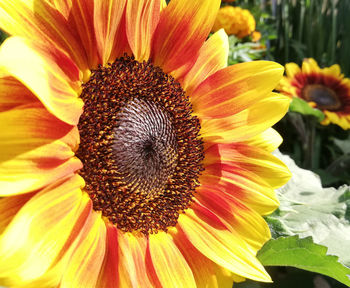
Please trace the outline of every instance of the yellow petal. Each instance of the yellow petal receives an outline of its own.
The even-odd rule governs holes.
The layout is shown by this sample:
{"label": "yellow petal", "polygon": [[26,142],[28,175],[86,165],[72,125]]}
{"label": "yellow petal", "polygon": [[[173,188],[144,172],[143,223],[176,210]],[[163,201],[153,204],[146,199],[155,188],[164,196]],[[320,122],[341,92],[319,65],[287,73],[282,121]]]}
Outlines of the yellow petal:
{"label": "yellow petal", "polygon": [[52,47],[15,37],[11,37],[4,42],[0,49],[0,67],[19,80],[40,99],[50,112],[63,121],[73,125],[77,124],[82,111],[83,101],[78,97],[80,73],[75,65],[62,51]]}
{"label": "yellow petal", "polygon": [[72,254],[67,264],[68,264],[62,278],[60,288],[69,288],[73,287],[78,288],[95,288],[105,255],[106,241],[106,227],[104,221],[101,219],[101,215],[96,213],[92,213],[78,238],[78,243],[76,244],[76,248]]}
{"label": "yellow petal", "polygon": [[181,214],[178,220],[179,225],[184,232],[191,243],[204,255],[219,265],[239,275],[250,279],[259,281],[270,282],[271,279],[263,267],[247,247],[246,245],[239,236],[226,229],[217,228],[202,220],[190,209],[187,209],[185,214]]}
{"label": "yellow petal", "polygon": [[[116,44],[118,28],[120,25],[126,2],[125,0],[94,0],[94,26],[97,44],[97,48],[99,56],[102,61],[102,65],[104,65],[115,60],[111,58],[112,51],[115,44]],[[118,45],[122,45],[119,42]]]}
{"label": "yellow petal", "polygon": [[309,74],[315,72],[319,72],[320,70],[320,69],[316,61],[312,58],[305,58],[302,64],[302,72],[305,73]]}
{"label": "yellow petal", "polygon": [[205,119],[201,122],[201,132],[205,142],[226,143],[241,141],[255,136],[261,133],[276,123],[285,115],[288,110],[290,99],[287,97],[280,94],[271,93],[266,97],[262,97],[261,100],[253,104],[245,110],[231,116],[223,118]]}
{"label": "yellow petal", "polygon": [[227,163],[215,163],[204,167],[205,171],[200,178],[200,183],[203,185],[215,187],[215,186],[220,187],[220,189],[231,196],[236,198],[247,206],[256,211],[263,216],[272,213],[277,208],[279,204],[274,191],[268,182],[249,170]]}
{"label": "yellow petal", "polygon": [[143,0],[131,0],[127,2],[126,17],[126,29],[129,43],[134,55],[136,60],[140,62],[147,61],[149,58],[151,50],[151,45],[154,32],[158,24],[159,19],[160,15],[160,10],[161,4],[160,0],[153,0],[149,1]]}
{"label": "yellow petal", "polygon": [[285,66],[286,74],[288,78],[292,78],[297,74],[301,72],[301,70],[299,66],[295,63],[287,63]]}
{"label": "yellow petal", "polygon": [[0,70],[0,112],[14,108],[20,105],[38,102],[38,100],[23,84],[13,77],[9,75],[5,72]]}
{"label": "yellow petal", "polygon": [[29,193],[24,195],[19,195],[1,198],[0,199],[0,234],[4,233],[3,232],[6,228],[9,223],[10,223],[17,213],[22,207],[33,195],[34,194]]}
{"label": "yellow petal", "polygon": [[61,48],[69,54],[82,71],[89,70],[84,47],[87,43],[81,41],[79,37],[76,33],[75,27],[72,27],[71,17],[68,17],[67,10],[71,11],[70,7],[67,6],[64,0],[54,2],[61,2],[55,7],[46,1],[26,0],[10,1],[12,0],[4,0],[0,2],[0,18],[1,28],[13,36],[19,36],[32,39],[36,42],[41,41]]}
{"label": "yellow petal", "polygon": [[148,276],[146,262],[147,238],[142,235],[136,236],[130,233],[119,233],[119,239],[118,241],[120,249],[120,260],[119,265],[123,265],[128,274],[131,283],[132,283],[130,287],[138,288],[139,287],[152,288],[154,286]]}
{"label": "yellow petal", "polygon": [[248,108],[257,101],[261,100],[274,89],[282,77],[283,71],[283,67],[276,63],[267,61],[254,61],[233,65],[218,71],[209,77],[204,81],[198,87],[191,95],[191,101],[193,105],[194,112],[200,119],[211,118],[222,118],[230,116]]}
{"label": "yellow petal", "polygon": [[174,243],[172,237],[168,234],[162,231],[155,234],[149,235],[149,249],[153,265],[158,277],[160,282],[163,287],[172,288],[177,288],[181,287],[186,288],[193,288],[197,287],[191,269],[181,253]]}
{"label": "yellow petal", "polygon": [[151,57],[155,65],[162,67],[164,72],[169,73],[176,70],[197,58],[199,50],[208,36],[220,5],[220,0],[205,0],[199,1],[177,0],[172,0],[167,7],[163,9],[161,15],[159,23],[154,35],[153,45]]}
{"label": "yellow petal", "polygon": [[226,67],[227,66],[229,45],[228,41],[228,37],[224,30],[222,29],[212,35],[204,44],[199,51],[199,55],[194,65],[191,69],[186,75],[184,79],[181,83],[184,90],[190,95],[198,86],[198,85],[208,77],[217,71]]}
{"label": "yellow petal", "polygon": [[23,105],[11,110],[0,113],[0,129],[2,132],[0,135],[0,168],[0,195],[12,195],[30,192],[43,187],[61,178],[71,174],[82,167],[81,161],[74,157],[73,149],[78,145],[79,137],[77,128],[68,125],[54,117],[39,103],[35,106],[27,105]]}
{"label": "yellow petal", "polygon": [[72,176],[72,177],[64,179],[46,188],[31,198],[22,208],[14,218],[0,239],[0,278],[7,278],[7,282],[13,285],[29,282],[43,275],[51,266],[65,244],[81,212],[82,195],[81,188],[84,182],[80,176]]}
{"label": "yellow petal", "polygon": [[261,148],[267,151],[267,152],[271,152],[275,150],[280,146],[283,141],[283,139],[277,131],[272,128],[269,128],[261,133],[261,134],[255,136],[242,142],[252,146],[256,146]]}
{"label": "yellow petal", "polygon": [[103,264],[100,273],[99,278],[97,282],[96,287],[100,288],[119,287],[118,284],[120,276],[118,270],[119,262],[120,254],[119,256],[118,233],[118,229],[111,223],[106,223],[106,251]]}

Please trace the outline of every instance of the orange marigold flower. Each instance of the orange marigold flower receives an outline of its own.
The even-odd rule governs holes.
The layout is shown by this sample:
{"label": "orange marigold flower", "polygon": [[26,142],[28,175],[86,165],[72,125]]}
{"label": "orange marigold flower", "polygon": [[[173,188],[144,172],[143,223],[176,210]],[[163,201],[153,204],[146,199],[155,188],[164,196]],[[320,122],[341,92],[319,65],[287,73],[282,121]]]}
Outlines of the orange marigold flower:
{"label": "orange marigold flower", "polygon": [[228,35],[234,35],[239,38],[243,38],[251,34],[255,30],[256,24],[255,20],[253,16],[249,10],[238,7],[228,6],[221,7],[217,15],[212,31],[217,31],[222,28],[223,28]]}
{"label": "orange marigold flower", "polygon": [[280,81],[279,89],[282,93],[291,97],[298,97],[308,102],[311,107],[320,109],[325,115],[325,119],[320,123],[326,125],[333,123],[340,126],[343,130],[350,129],[350,79],[344,77],[338,64],[332,65],[331,67],[321,68],[314,59],[308,58],[303,61],[301,69],[296,63],[290,63],[286,64],[286,76]]}
{"label": "orange marigold flower", "polygon": [[257,31],[253,31],[251,35],[253,43],[254,42],[256,42],[260,40],[261,38],[261,32]]}
{"label": "orange marigold flower", "polygon": [[270,231],[262,216],[272,212],[279,205],[273,190],[289,180],[290,173],[282,162],[270,154],[281,142],[280,136],[270,127],[286,113],[290,98],[271,92],[282,76],[284,68],[274,62],[260,61],[227,66],[228,38],[222,29],[206,40],[220,5],[219,0],[172,0],[168,6],[159,0],[47,1],[2,0],[0,4],[0,24],[11,35],[0,48],[0,230],[0,285],[15,287],[108,288],[125,287],[231,287],[232,281],[246,278],[270,282],[270,278],[255,254],[270,237]]}

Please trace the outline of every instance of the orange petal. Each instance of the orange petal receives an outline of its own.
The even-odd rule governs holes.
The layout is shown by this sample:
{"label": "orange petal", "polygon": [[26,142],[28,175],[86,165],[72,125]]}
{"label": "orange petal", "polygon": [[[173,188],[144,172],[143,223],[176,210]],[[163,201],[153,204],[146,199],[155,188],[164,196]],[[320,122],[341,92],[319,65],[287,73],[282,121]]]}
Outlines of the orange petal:
{"label": "orange petal", "polygon": [[68,125],[54,117],[39,103],[35,106],[23,105],[11,110],[0,113],[0,129],[2,132],[0,135],[0,168],[0,195],[11,195],[22,193],[30,192],[43,187],[61,178],[71,174],[82,167],[81,161],[74,157],[73,149],[78,145],[79,137],[77,128]]}
{"label": "orange petal", "polygon": [[224,30],[221,29],[210,37],[199,50],[199,55],[194,65],[191,69],[186,75],[184,79],[181,83],[183,88],[187,93],[189,95],[197,88],[199,84],[205,80],[208,77],[217,71],[226,67],[227,65],[229,45],[228,41],[228,37]]}
{"label": "orange petal", "polygon": [[[97,44],[97,48],[99,56],[102,60],[102,65],[104,65],[115,60],[111,58],[112,51],[117,39],[117,33],[124,11],[126,0],[94,0],[94,26]],[[122,43],[118,43],[119,46]]]}
{"label": "orange petal", "polygon": [[62,51],[52,47],[15,37],[11,37],[5,41],[0,50],[0,66],[20,81],[37,96],[50,112],[63,121],[73,125],[77,124],[82,111],[83,101],[78,98],[80,73],[78,69],[72,61]]}
{"label": "orange petal", "polygon": [[121,255],[119,265],[123,265],[129,277],[131,285],[130,287],[135,287],[133,288],[141,287],[150,288],[154,287],[149,278],[147,272],[146,262],[147,238],[143,235],[135,235],[131,233],[119,233],[119,240],[120,253]]}
{"label": "orange petal", "polygon": [[23,84],[13,77],[9,75],[3,71],[0,71],[0,112],[2,112],[16,107],[17,106],[30,103],[39,102],[39,101]]}
{"label": "orange petal", "polygon": [[49,186],[32,197],[19,211],[3,234],[0,239],[0,278],[7,278],[8,282],[15,286],[23,285],[43,275],[50,267],[54,262],[68,239],[73,228],[81,213],[81,204],[83,200],[81,188],[85,183],[80,176],[76,175],[71,177],[63,179]]}
{"label": "orange petal", "polygon": [[[220,288],[217,283],[216,274],[215,268],[216,264],[199,252],[189,241],[185,235],[182,230],[177,230],[174,234],[174,241],[176,245],[179,249],[182,255],[184,256],[192,271],[196,282],[197,287],[201,287]],[[231,284],[230,288],[232,287],[232,279],[230,284]]]}
{"label": "orange petal", "polygon": [[281,160],[260,148],[240,143],[232,143],[230,144],[219,144],[213,145],[205,151],[205,156],[204,165],[208,165],[216,163],[229,163],[241,167],[254,173],[265,180],[272,188],[276,189],[282,186],[290,179],[291,175],[287,167]]}
{"label": "orange petal", "polygon": [[20,0],[15,2],[8,0],[0,1],[0,18],[1,28],[3,29],[11,35],[33,39],[35,41],[33,42],[42,41],[46,43],[50,43],[53,47],[57,46],[63,49],[67,52],[82,71],[88,70],[88,64],[86,58],[84,46],[86,43],[80,41],[79,37],[76,33],[76,29],[72,28],[71,23],[68,22],[66,13],[67,11],[60,11],[61,8],[67,10],[67,5],[60,5],[55,8],[53,4],[49,4],[48,1]]}
{"label": "orange petal", "polygon": [[19,195],[1,198],[0,199],[0,212],[1,210],[0,219],[0,234],[2,234],[5,229],[10,222],[11,222],[13,218],[22,207],[33,195],[32,193],[30,193],[23,195]]}
{"label": "orange petal", "polygon": [[200,178],[200,184],[213,187],[217,186],[221,190],[235,198],[241,201],[246,205],[257,212],[262,215],[270,214],[277,208],[279,204],[274,191],[267,182],[255,174],[245,169],[224,163],[222,164],[217,163],[205,166],[205,171]]}
{"label": "orange petal", "polygon": [[262,99],[275,88],[282,76],[283,72],[283,67],[276,63],[267,61],[253,61],[244,63],[237,64],[218,71],[206,79],[191,95],[191,101],[193,105],[194,113],[202,119],[207,117],[216,118],[221,118],[230,116],[239,112],[249,107],[256,102]]}
{"label": "orange petal", "polygon": [[151,56],[156,66],[161,66],[164,72],[170,73],[191,62],[193,64],[192,60],[197,58],[198,53],[209,33],[213,24],[221,2],[217,0],[190,1],[184,0],[172,0],[162,12],[160,18],[159,24],[155,32]]}
{"label": "orange petal", "polygon": [[73,287],[78,288],[95,288],[100,272],[106,252],[106,226],[104,222],[101,218],[101,215],[97,213],[92,213],[88,219],[82,231],[77,240],[76,247],[69,260],[61,281],[60,288],[69,288]]}
{"label": "orange petal", "polygon": [[204,119],[201,123],[201,133],[205,142],[226,143],[241,141],[252,137],[261,133],[276,123],[287,113],[290,102],[290,98],[276,93],[270,93],[269,95],[263,98],[246,109],[238,113],[228,117],[213,119]]}
{"label": "orange petal", "polygon": [[100,274],[97,282],[96,287],[101,288],[118,287],[119,278],[118,267],[119,260],[118,232],[117,228],[111,224],[106,224],[106,239],[107,243],[106,244],[106,252],[104,260]]}
{"label": "orange petal", "polygon": [[[219,217],[228,223],[230,230],[234,230],[246,242],[253,254],[256,254],[257,252],[262,246],[271,236],[268,226],[264,219],[256,212],[246,206],[236,199],[221,191],[215,187],[200,186],[196,198],[199,204],[208,209],[214,213]],[[195,210],[197,205],[192,208]]]}
{"label": "orange petal", "polygon": [[220,220],[208,210],[202,210],[200,213],[197,208],[196,215],[192,209],[187,209],[185,214],[181,214],[178,220],[178,224],[183,231],[190,242],[204,255],[219,265],[243,277],[259,281],[271,282],[271,279],[263,267],[249,249],[243,240],[238,235],[227,229],[225,229]]}
{"label": "orange petal", "polygon": [[126,28],[128,40],[134,56],[137,61],[141,62],[145,60],[146,61],[150,58],[151,43],[153,35],[158,23],[160,15],[161,1],[159,0],[153,0],[149,1],[145,0],[131,0],[127,2],[126,19]]}
{"label": "orange petal", "polygon": [[82,43],[84,43],[84,47],[87,58],[88,66],[90,68],[96,68],[101,62],[98,56],[97,48],[97,44],[95,32],[94,27],[94,1],[79,0],[71,1],[70,19],[72,19],[70,25],[72,25],[74,20],[74,28],[78,34]]}
{"label": "orange petal", "polygon": [[162,231],[155,234],[149,235],[149,249],[153,265],[158,277],[162,287],[172,288],[179,287],[193,288],[197,287],[195,280],[190,267],[183,256],[180,251],[175,244],[174,241],[170,235]]}

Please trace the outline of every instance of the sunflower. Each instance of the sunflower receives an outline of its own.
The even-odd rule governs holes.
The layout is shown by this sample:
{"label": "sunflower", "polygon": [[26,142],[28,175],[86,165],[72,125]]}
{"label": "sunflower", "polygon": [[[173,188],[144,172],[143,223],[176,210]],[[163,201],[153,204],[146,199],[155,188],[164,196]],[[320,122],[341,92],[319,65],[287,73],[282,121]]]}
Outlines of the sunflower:
{"label": "sunflower", "polygon": [[293,97],[298,97],[308,102],[311,107],[319,109],[325,114],[325,119],[320,123],[326,125],[333,123],[340,126],[343,130],[350,129],[350,79],[344,77],[338,64],[335,64],[329,67],[321,69],[313,58],[308,58],[303,61],[301,69],[296,63],[290,63],[286,64],[286,75],[281,81],[278,90],[284,94]]}
{"label": "sunflower", "polygon": [[231,6],[228,5],[220,8],[213,26],[212,31],[215,32],[223,28],[228,35],[234,35],[239,38],[243,38],[250,35],[255,31],[256,23],[254,17],[249,10]]}
{"label": "sunflower", "polygon": [[283,68],[276,63],[264,61],[247,63],[226,67],[228,48],[227,36],[222,29],[207,39],[221,1],[205,0],[200,1],[172,0],[167,6],[158,0],[51,1],[3,0],[0,4],[0,24],[11,35],[0,48],[0,127],[0,196],[0,285],[15,287],[109,287],[231,287],[233,281],[248,278],[260,281],[270,281],[270,277],[256,258],[256,253],[270,237],[269,229],[262,216],[271,212],[279,205],[273,190],[288,181],[290,175],[285,165],[269,153],[280,144],[281,138],[270,127],[286,113],[290,98],[271,92],[282,76]]}

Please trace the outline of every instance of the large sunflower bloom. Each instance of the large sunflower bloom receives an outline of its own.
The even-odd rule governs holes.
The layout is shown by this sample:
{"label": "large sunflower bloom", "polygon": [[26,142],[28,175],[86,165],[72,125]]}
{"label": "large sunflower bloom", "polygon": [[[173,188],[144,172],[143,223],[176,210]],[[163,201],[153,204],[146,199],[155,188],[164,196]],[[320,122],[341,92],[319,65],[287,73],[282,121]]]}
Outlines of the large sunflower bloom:
{"label": "large sunflower bloom", "polygon": [[350,79],[344,77],[338,64],[337,64],[321,69],[315,60],[311,58],[308,58],[303,61],[301,69],[296,63],[290,63],[286,64],[286,75],[281,81],[278,89],[284,94],[293,97],[298,97],[308,102],[311,107],[320,109],[325,115],[325,119],[320,123],[326,125],[333,123],[340,126],[343,130],[350,129]]}
{"label": "large sunflower bloom", "polygon": [[289,98],[271,92],[282,76],[284,68],[272,62],[253,62],[227,67],[228,43],[227,35],[221,30],[206,40],[220,5],[219,0],[172,0],[167,7],[158,0],[106,0],[86,1],[2,0],[0,4],[0,24],[11,35],[0,48],[0,124],[1,128],[0,141],[0,231],[0,284],[13,287],[83,287],[231,287],[233,279],[249,278],[260,281],[270,281],[270,277],[256,258],[256,253],[270,237],[269,228],[261,216],[272,212],[278,204],[273,190],[288,181],[289,173],[283,163],[270,154],[280,143],[280,138],[270,127],[284,115],[288,108]]}

